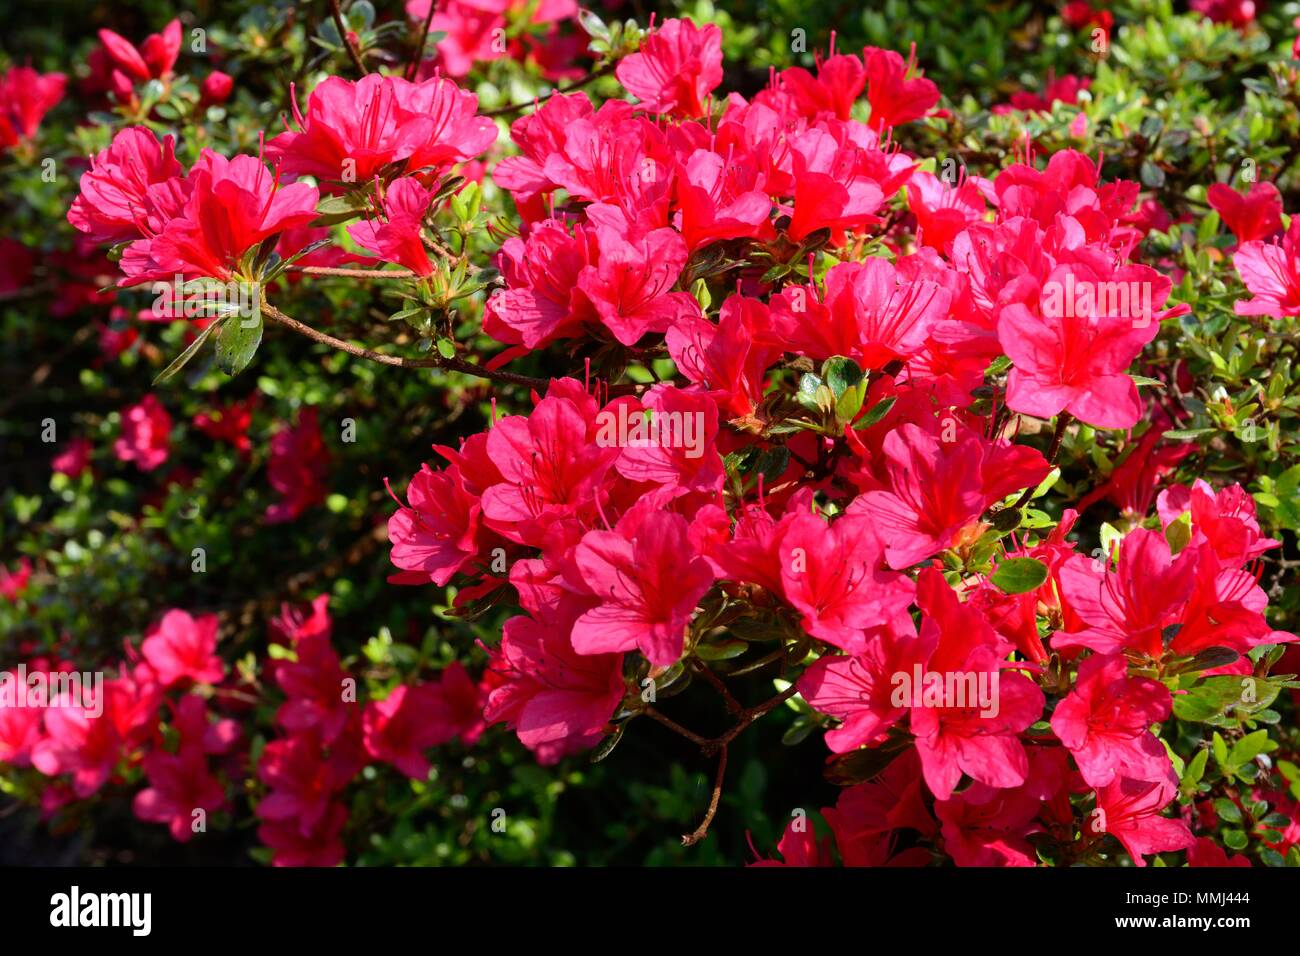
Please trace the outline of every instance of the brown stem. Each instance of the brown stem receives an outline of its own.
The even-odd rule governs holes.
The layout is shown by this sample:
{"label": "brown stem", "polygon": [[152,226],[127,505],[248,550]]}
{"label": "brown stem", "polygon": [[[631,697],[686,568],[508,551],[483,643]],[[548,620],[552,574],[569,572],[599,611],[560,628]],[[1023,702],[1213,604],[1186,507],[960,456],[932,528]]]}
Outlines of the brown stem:
{"label": "brown stem", "polygon": [[436,0],[430,0],[429,9],[423,24],[419,42],[413,51],[404,74],[408,81],[413,80],[421,62],[429,34],[432,20],[437,6]]}
{"label": "brown stem", "polygon": [[348,37],[348,31],[345,26],[340,8],[339,0],[330,0],[331,13],[341,40],[354,65],[362,75],[366,75],[370,72],[364,64],[358,51]]}
{"label": "brown stem", "polygon": [[641,712],[657,721],[675,733],[687,739],[703,749],[709,745],[710,741],[680,725],[651,706],[647,706]]}
{"label": "brown stem", "polygon": [[306,275],[352,277],[362,279],[406,279],[415,278],[416,274],[408,270],[387,270],[383,269],[375,270],[313,266],[289,266],[290,270]]}
{"label": "brown stem", "polygon": [[707,835],[710,826],[716,814],[720,801],[727,765],[728,751],[725,745],[720,748],[718,766],[715,781],[709,805],[704,818],[700,824],[692,833],[683,835],[682,840],[683,846],[689,847],[703,840]]}
{"label": "brown stem", "polygon": [[695,658],[692,662],[695,671],[714,687],[723,698],[729,712],[735,715],[743,713],[745,708],[732,694],[720,677],[711,670],[705,662]]}
{"label": "brown stem", "polygon": [[[1054,464],[1060,449],[1066,429],[1073,422],[1073,416],[1069,412],[1062,410],[1059,415],[1051,443],[1048,450],[1047,460],[1049,465]],[[1024,490],[1024,492],[1012,508],[1018,509],[1024,507],[1030,499],[1036,487],[1032,486]]]}
{"label": "brown stem", "polygon": [[477,364],[457,358],[446,358],[440,355],[428,358],[412,358],[388,355],[339,339],[314,329],[283,313],[269,303],[264,301],[261,306],[262,314],[271,320],[313,340],[354,356],[390,366],[405,368],[440,368],[463,373],[490,380],[544,390],[549,386],[549,381],[510,372],[489,369]]}
{"label": "brown stem", "polygon": [[512,104],[480,113],[480,115],[490,117],[509,116],[541,103],[556,95],[564,95],[582,88],[602,76],[606,75],[614,69],[615,63],[611,62],[605,64],[563,88],[554,89],[548,94],[533,101]]}

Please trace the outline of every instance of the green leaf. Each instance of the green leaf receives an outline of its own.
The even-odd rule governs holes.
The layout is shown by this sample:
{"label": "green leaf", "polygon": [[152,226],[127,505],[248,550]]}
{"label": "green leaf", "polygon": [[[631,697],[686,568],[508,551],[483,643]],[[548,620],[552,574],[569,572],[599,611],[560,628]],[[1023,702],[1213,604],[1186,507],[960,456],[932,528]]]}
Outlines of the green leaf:
{"label": "green leaf", "polygon": [[1046,565],[1037,559],[1025,557],[1008,558],[1000,562],[991,577],[992,582],[1001,590],[1009,594],[1019,594],[1031,591],[1042,585],[1047,579],[1048,571]]}
{"label": "green leaf", "polygon": [[1192,790],[1202,779],[1209,759],[1209,750],[1201,747],[1196,753],[1188,765],[1183,778],[1183,784],[1190,784]]}
{"label": "green leaf", "polygon": [[216,342],[216,362],[222,370],[233,376],[242,371],[251,361],[261,341],[263,330],[263,323],[260,314],[255,317],[246,317],[234,316],[226,320]]}
{"label": "green leaf", "polygon": [[1224,842],[1230,849],[1237,850],[1245,849],[1248,843],[1248,840],[1245,833],[1237,829],[1227,829],[1222,832]]}
{"label": "green leaf", "polygon": [[183,351],[154,379],[153,384],[157,385],[166,382],[177,374],[200,351],[207,341],[224,322],[217,321],[210,324],[199,333],[191,344]]}
{"label": "green leaf", "polygon": [[892,409],[897,400],[897,396],[893,395],[882,400],[870,408],[854,425],[855,429],[866,429],[880,422]]}
{"label": "green leaf", "polygon": [[1226,743],[1217,731],[1212,734],[1212,750],[1217,765],[1221,768],[1226,768],[1228,764],[1228,759]]}
{"label": "green leaf", "polygon": [[317,217],[311,224],[315,227],[331,226],[354,218],[365,210],[366,206],[364,192],[360,191],[341,196],[334,196],[323,199],[317,206]]}
{"label": "green leaf", "polygon": [[1268,752],[1276,748],[1277,744],[1269,738],[1267,730],[1261,729],[1245,736],[1235,744],[1229,753],[1228,758],[1229,764],[1235,767],[1240,767],[1254,760],[1259,754]]}
{"label": "green leaf", "polygon": [[1222,820],[1228,823],[1238,824],[1242,822],[1243,816],[1240,809],[1230,800],[1226,798],[1219,798],[1214,801],[1214,806],[1217,816]]}
{"label": "green leaf", "polygon": [[603,739],[593,752],[590,759],[592,763],[599,763],[609,756],[620,742],[624,734],[625,724],[620,724],[612,733]]}

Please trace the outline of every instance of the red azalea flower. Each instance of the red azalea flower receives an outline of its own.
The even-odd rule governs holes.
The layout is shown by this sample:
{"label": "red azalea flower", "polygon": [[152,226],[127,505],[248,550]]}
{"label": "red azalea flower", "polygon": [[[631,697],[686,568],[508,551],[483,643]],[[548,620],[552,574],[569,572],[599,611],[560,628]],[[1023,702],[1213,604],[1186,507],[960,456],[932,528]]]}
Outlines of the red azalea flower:
{"label": "red azalea flower", "polygon": [[148,394],[139,403],[122,410],[122,435],[114,443],[114,454],[121,461],[134,463],[141,471],[152,471],[165,462],[169,456],[172,419],[160,402],[153,394]]}
{"label": "red azalea flower", "polygon": [[183,610],[174,609],[165,613],[161,619],[146,635],[141,647],[145,659],[155,673],[160,684],[166,687],[188,680],[197,683],[213,684],[219,682],[225,674],[225,664],[215,653],[219,621],[216,615],[200,615],[194,618]]}
{"label": "red azalea flower", "polygon": [[1071,752],[1085,782],[1094,788],[1109,785],[1118,775],[1143,780],[1161,780],[1170,772],[1170,761],[1163,745],[1150,731],[1151,725],[1168,719],[1172,703],[1168,688],[1157,680],[1127,677],[1127,661],[1121,656],[1093,655],[1081,663],[1073,690],[1057,705],[1051,719],[1052,730]]}
{"label": "red azalea flower", "polygon": [[1196,842],[1185,824],[1180,820],[1161,816],[1161,811],[1176,799],[1178,782],[1171,771],[1168,777],[1158,781],[1134,780],[1118,776],[1111,784],[1096,790],[1097,806],[1091,824],[1095,831],[1116,836],[1138,868],[1146,865],[1145,855],[1189,848]]}
{"label": "red azalea flower", "polygon": [[707,96],[722,80],[721,30],[712,23],[699,28],[689,19],[669,19],[644,37],[639,51],[620,60],[616,69],[617,78],[640,102],[641,108],[649,112],[664,113],[687,118],[704,116],[704,102]]}
{"label": "red azalea flower", "polygon": [[266,523],[274,524],[295,520],[308,510],[324,501],[327,493],[324,482],[328,474],[330,455],[324,443],[315,407],[307,407],[301,411],[296,425],[282,427],[272,436],[271,455],[267,470],[269,484],[281,497],[280,501],[268,507],[265,514]]}

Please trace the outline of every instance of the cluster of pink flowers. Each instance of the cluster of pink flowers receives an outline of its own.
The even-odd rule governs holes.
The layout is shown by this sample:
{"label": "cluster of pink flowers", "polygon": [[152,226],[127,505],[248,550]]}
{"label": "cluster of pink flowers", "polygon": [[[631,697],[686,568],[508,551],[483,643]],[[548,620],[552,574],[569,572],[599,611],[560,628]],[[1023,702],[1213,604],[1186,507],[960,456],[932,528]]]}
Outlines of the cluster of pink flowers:
{"label": "cluster of pink flowers", "polygon": [[[335,865],[344,858],[340,833],[349,816],[340,794],[367,763],[389,763],[411,778],[426,779],[432,767],[425,752],[456,738],[471,746],[481,733],[487,685],[476,683],[458,662],[446,667],[435,680],[400,684],[382,700],[366,700],[332,648],[328,596],[320,596],[305,610],[286,605],[270,627],[271,642],[282,649],[264,662],[263,675],[283,695],[273,720],[279,736],[268,742],[254,762],[239,724],[257,687],[230,670],[218,654],[218,616],[169,609],[137,645],[127,644],[126,659],[95,682],[76,672],[71,661],[35,657],[2,677],[26,686],[63,687],[53,700],[0,700],[0,762],[16,768],[31,768],[52,780],[41,795],[45,815],[109,790],[134,787],[132,806],[139,820],[165,825],[179,843],[205,831],[211,816],[233,809],[243,781],[253,775],[262,786],[256,806],[261,841],[272,850],[275,865]],[[52,679],[76,674],[80,685]]]}
{"label": "cluster of pink flowers", "polygon": [[262,822],[258,836],[273,852],[276,866],[335,865],[345,857],[340,835],[348,820],[347,804],[340,799],[345,788],[368,763],[388,763],[415,780],[427,779],[431,766],[425,752],[456,738],[471,746],[482,730],[482,691],[459,664],[451,664],[435,681],[400,684],[381,700],[360,701],[356,680],[345,671],[331,641],[332,628],[327,596],[320,596],[306,610],[287,607],[271,626],[272,640],[287,652],[267,662],[267,674],[285,695],[274,719],[281,735],[266,745],[255,772],[267,791],[255,809]]}
{"label": "cluster of pink flowers", "polygon": [[[484,328],[516,357],[564,339],[668,353],[687,382],[612,393],[605,382],[556,377],[527,414],[505,416],[416,474],[389,526],[396,583],[456,584],[463,602],[509,586],[520,607],[493,650],[486,719],[506,722],[543,763],[593,746],[619,720],[642,709],[633,673],[661,676],[698,649],[723,613],[774,618],[820,655],[796,682],[801,697],[831,725],[825,740],[835,754],[886,746],[903,751],[882,778],[853,786],[825,814],[843,863],[927,863],[929,851],[893,852],[900,830],[912,830],[961,865],[1036,865],[1031,836],[1050,832],[1081,858],[1110,833],[1140,866],[1150,854],[1195,846],[1188,821],[1164,814],[1178,792],[1169,754],[1152,729],[1170,717],[1171,689],[1156,677],[1215,649],[1203,674],[1252,674],[1251,648],[1295,640],[1269,627],[1253,562],[1278,543],[1261,536],[1251,497],[1238,487],[1170,486],[1159,493],[1158,529],[1133,528],[1112,555],[1079,553],[1069,537],[1076,511],[1047,533],[1010,536],[996,548],[994,564],[1026,558],[1046,572],[1034,588],[1010,592],[964,566],[1013,499],[1050,476],[1051,462],[1007,427],[1004,413],[1123,430],[1173,413],[1143,400],[1128,370],[1169,317],[1170,279],[1132,259],[1151,222],[1135,182],[1103,182],[1097,162],[1073,150],[1013,164],[992,178],[939,179],[891,143],[890,129],[935,109],[940,94],[896,53],[828,56],[816,72],[783,70],[751,101],[732,93],[717,116],[710,103],[722,74],[718,31],[669,20],[618,66],[618,77],[639,102],[593,105],[584,93],[552,96],[511,128],[520,155],[499,162],[494,180],[513,194],[526,226],[500,253],[506,286],[488,301]],[[816,364],[849,361],[869,378],[833,428],[784,428],[774,393],[788,355]],[[714,320],[689,290],[710,262],[762,248],[792,265],[827,242],[845,251],[819,282],[742,266]],[[1253,263],[1297,260],[1289,247],[1263,244],[1277,217],[1254,213],[1236,261],[1262,312],[1275,315],[1293,271]],[[1134,524],[1147,519],[1161,479],[1187,450],[1162,445],[1154,464],[1142,456],[1102,494],[1128,489]],[[899,675],[959,677],[994,692],[989,707],[926,692],[899,698]],[[698,423],[672,440],[607,440],[612,421]],[[787,863],[830,860],[810,829],[792,829],[780,849]],[[776,471],[738,482],[729,461],[787,451]],[[1010,361],[1004,390],[975,411],[991,363]],[[1097,825],[1076,818],[1070,798],[1091,793]],[[892,256],[854,254],[875,231]],[[905,190],[910,215],[887,222],[890,201]],[[1102,289],[1133,290],[1122,304],[1094,297]],[[865,92],[867,121],[853,118]]]}
{"label": "cluster of pink flowers", "polygon": [[[1172,813],[1180,782],[1159,731],[1174,706],[1169,677],[1254,674],[1251,650],[1296,640],[1268,625],[1257,561],[1272,547],[1243,488],[1165,484],[1188,450],[1160,437],[1182,411],[1141,394],[1129,370],[1182,305],[1170,305],[1171,280],[1135,257],[1162,210],[1139,204],[1139,183],[1103,180],[1100,160],[1066,149],[1037,162],[1031,148],[994,176],[936,175],[898,145],[895,129],[938,113],[941,93],[909,56],[873,47],[775,73],[756,96],[722,95],[721,31],[674,18],[651,30],[614,73],[634,101],[555,93],[510,127],[514,151],[489,171],[521,219],[499,254],[501,282],[484,303],[483,331],[505,347],[490,369],[546,349],[595,357],[531,393],[531,407],[503,416],[413,475],[388,522],[394,584],[455,586],[458,606],[498,600],[515,607],[478,682],[455,663],[430,682],[410,677],[379,700],[363,700],[333,645],[325,598],[276,621],[267,676],[284,696],[256,771],[261,838],[281,865],[330,865],[344,858],[345,790],[368,763],[427,780],[430,749],[503,722],[543,764],[589,749],[647,709],[646,687],[708,662],[705,650],[726,627],[748,619],[786,650],[793,684],[835,756],[877,749],[888,766],[822,811],[835,848],[794,822],[778,848],[785,864],[924,865],[939,851],[960,865],[1036,866],[1043,836],[1073,861],[1106,852],[1112,835],[1139,867],[1154,853],[1186,850],[1192,863],[1230,864],[1191,815]],[[450,3],[433,13],[432,28],[448,34],[425,77],[326,78],[258,158],[204,152],[187,170],[148,127],[125,128],[91,163],[67,219],[93,242],[122,244],[122,286],[180,277],[257,280],[246,258],[264,244],[290,256],[329,235],[315,224],[320,204],[364,192],[371,206],[347,231],[360,247],[426,281],[440,254],[424,232],[445,175],[492,149],[499,130],[455,81],[498,25],[526,10],[542,25],[573,17],[570,3]],[[135,796],[136,813],[187,840],[193,811],[225,808],[239,737],[191,688],[231,689],[213,618],[169,611],[104,688],[105,721],[60,705],[34,717],[0,708],[0,759],[60,779],[49,800],[84,799],[138,763],[150,784]],[[1233,261],[1252,298],[1236,304],[1242,316],[1300,315],[1300,224],[1281,236],[1281,195],[1260,184],[1244,195],[1220,185],[1208,197],[1239,241]],[[1084,553],[1070,537],[1079,511],[1026,523],[1025,505],[1051,484],[1056,454],[1073,423],[1128,432],[1129,457],[1077,507],[1105,498],[1121,507],[1128,530],[1109,553]],[[325,499],[330,457],[313,407],[271,439],[269,523],[293,520]],[[102,37],[115,96],[172,73],[179,37],[175,23],[138,49],[112,33]],[[152,395],[125,411],[116,456],[146,471],[167,461],[172,419]],[[590,374],[594,360],[617,366],[647,357],[671,358],[679,379],[613,384]],[[251,398],[194,420],[198,429],[247,453]],[[1066,76],[1007,105],[1022,112],[1076,101],[1085,84]],[[78,443],[59,456],[60,471],[82,472],[88,450]],[[1111,22],[1077,2],[1066,19],[1078,28]],[[1026,566],[1040,575],[1021,588],[1005,582]],[[1053,435],[1046,455],[1022,431]],[[180,743],[163,747],[163,712]]]}

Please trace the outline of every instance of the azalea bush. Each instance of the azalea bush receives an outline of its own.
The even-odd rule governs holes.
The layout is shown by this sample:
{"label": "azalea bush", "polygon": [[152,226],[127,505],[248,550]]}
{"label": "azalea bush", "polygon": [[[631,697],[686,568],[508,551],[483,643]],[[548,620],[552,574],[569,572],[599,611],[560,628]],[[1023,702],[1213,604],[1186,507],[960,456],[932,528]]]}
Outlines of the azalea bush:
{"label": "azalea bush", "polygon": [[100,22],[18,30],[0,86],[6,232],[0,264],[0,306],[7,335],[0,622],[0,780],[10,844],[26,859],[333,865],[610,862],[879,866],[1300,866],[1300,734],[1296,729],[1300,410],[1300,153],[1300,4],[1025,3],[989,10],[898,0],[845,19],[793,0],[646,10],[545,2],[224,4],[181,15],[149,2]]}

